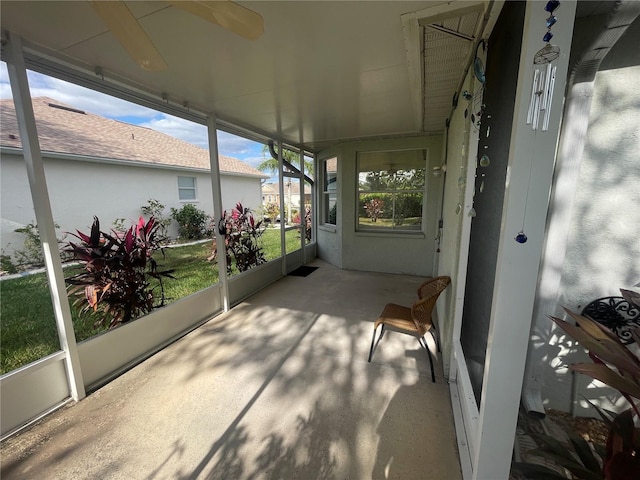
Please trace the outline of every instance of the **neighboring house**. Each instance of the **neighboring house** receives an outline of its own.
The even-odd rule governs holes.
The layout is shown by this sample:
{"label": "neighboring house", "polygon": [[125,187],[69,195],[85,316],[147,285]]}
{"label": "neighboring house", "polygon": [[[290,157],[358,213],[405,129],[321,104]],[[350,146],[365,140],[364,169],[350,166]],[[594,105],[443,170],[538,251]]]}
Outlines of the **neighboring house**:
{"label": "neighboring house", "polygon": [[263,205],[270,204],[279,204],[279,193],[278,189],[273,186],[276,184],[270,183],[264,183],[261,188],[262,192],[262,201]]}
{"label": "neighboring house", "polygon": [[[284,199],[285,205],[291,204],[296,209],[300,209],[300,189],[299,182],[295,181],[285,181],[284,186]],[[263,204],[275,204],[279,205],[280,201],[280,187],[279,183],[266,183],[262,185],[262,200]],[[311,188],[309,185],[305,185],[304,190],[304,204],[307,205],[311,204]]]}
{"label": "neighboring house", "polygon": [[[84,230],[91,224],[94,215],[100,217],[102,229],[108,229],[116,219],[136,220],[149,199],[155,199],[165,206],[164,215],[169,217],[171,207],[179,209],[186,203],[191,203],[208,214],[213,215],[213,205],[208,151],[160,132],[91,114],[46,97],[32,99],[54,218],[61,232]],[[23,238],[13,230],[35,221],[13,100],[1,100],[0,104],[2,131],[0,142],[1,153],[2,247],[6,253],[21,247]],[[238,201],[251,209],[261,206],[260,183],[267,175],[237,159],[219,155],[223,209],[232,208]],[[177,233],[177,226],[174,221],[168,233],[174,237]]]}

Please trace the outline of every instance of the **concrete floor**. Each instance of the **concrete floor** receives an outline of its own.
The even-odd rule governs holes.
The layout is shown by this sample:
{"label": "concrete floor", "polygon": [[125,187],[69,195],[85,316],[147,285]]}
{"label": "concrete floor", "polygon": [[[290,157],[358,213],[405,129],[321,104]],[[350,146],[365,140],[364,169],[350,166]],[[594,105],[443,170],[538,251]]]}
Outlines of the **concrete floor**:
{"label": "concrete floor", "polygon": [[307,277],[287,276],[229,311],[215,318],[78,403],[64,407],[27,430],[4,441],[1,447],[1,479],[307,479],[461,479],[448,386],[444,381],[438,361],[436,383],[431,383],[428,360],[414,338],[389,331],[379,346],[371,365],[367,361],[373,322],[386,302],[411,304],[421,277],[342,271],[318,260],[312,263],[320,268]]}

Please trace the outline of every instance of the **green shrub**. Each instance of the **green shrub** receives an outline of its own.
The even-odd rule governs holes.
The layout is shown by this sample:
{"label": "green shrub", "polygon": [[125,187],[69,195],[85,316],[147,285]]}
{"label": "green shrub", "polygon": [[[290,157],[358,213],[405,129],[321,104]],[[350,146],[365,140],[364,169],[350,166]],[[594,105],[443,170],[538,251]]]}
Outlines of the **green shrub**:
{"label": "green shrub", "polygon": [[9,274],[13,274],[18,273],[18,269],[12,259],[10,255],[4,254],[4,249],[0,255],[0,271]]}
{"label": "green shrub", "polygon": [[280,212],[279,207],[279,205],[275,203],[266,203],[262,208],[263,213],[264,217],[268,218],[270,222],[275,222],[276,219]]}
{"label": "green shrub", "polygon": [[331,225],[336,225],[337,223],[337,203],[333,205],[329,211],[329,216],[328,220]]}
{"label": "green shrub", "polygon": [[158,239],[161,243],[168,239],[168,228],[171,223],[171,218],[165,217],[164,212],[165,206],[155,199],[148,199],[146,205],[141,206],[141,210],[148,220],[151,216],[155,219],[156,225],[158,225]]}
{"label": "green shrub", "polygon": [[178,224],[178,233],[180,238],[184,240],[197,240],[207,238],[211,233],[209,226],[210,218],[205,212],[199,209],[192,204],[186,204],[180,209],[171,208],[171,216]]}
{"label": "green shrub", "polygon": [[383,218],[391,218],[393,211],[393,198],[391,194],[383,193],[368,193],[366,194],[361,194],[359,198],[359,217],[370,217],[369,211],[369,207],[373,205],[377,205],[375,219]]}
{"label": "green shrub", "polygon": [[[45,265],[43,249],[37,225],[33,222],[15,230],[16,233],[20,233],[25,236],[23,248],[14,252],[15,258],[14,264],[18,270],[22,271],[34,268],[42,267]],[[63,261],[69,258],[63,250],[60,253]],[[65,240],[66,234],[62,237],[57,239],[59,245]],[[59,224],[54,224],[55,228],[59,228]]]}

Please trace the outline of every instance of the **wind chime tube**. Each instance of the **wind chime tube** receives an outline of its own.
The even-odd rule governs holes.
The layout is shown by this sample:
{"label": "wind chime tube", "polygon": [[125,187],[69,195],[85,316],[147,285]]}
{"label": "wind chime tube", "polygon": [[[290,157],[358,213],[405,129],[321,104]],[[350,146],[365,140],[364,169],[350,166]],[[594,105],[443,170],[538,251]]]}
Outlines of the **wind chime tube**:
{"label": "wind chime tube", "polygon": [[548,102],[548,92],[550,84],[551,76],[551,65],[552,64],[548,63],[546,68],[545,77],[545,83],[543,93],[542,104],[541,109],[546,111]]}
{"label": "wind chime tube", "polygon": [[529,125],[533,122],[533,109],[535,101],[535,97],[537,88],[538,78],[540,73],[540,69],[535,69],[534,72],[532,86],[530,102],[528,111],[527,116],[526,124]]}
{"label": "wind chime tube", "polygon": [[535,91],[535,96],[533,117],[532,126],[534,131],[538,129],[539,118],[540,114],[542,89],[545,82],[545,72],[541,70],[539,80],[537,87]]}
{"label": "wind chime tube", "polygon": [[553,95],[556,73],[556,66],[554,66],[551,72],[551,79],[549,85],[549,89],[547,97],[548,100],[544,118],[543,121],[543,126],[542,130],[547,131],[549,126],[551,107]]}

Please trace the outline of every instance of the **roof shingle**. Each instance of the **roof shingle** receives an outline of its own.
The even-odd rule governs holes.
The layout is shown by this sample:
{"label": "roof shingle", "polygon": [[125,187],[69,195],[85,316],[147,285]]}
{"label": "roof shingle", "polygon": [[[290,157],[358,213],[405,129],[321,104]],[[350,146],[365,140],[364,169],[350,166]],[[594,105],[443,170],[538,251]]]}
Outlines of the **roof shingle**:
{"label": "roof shingle", "polygon": [[[47,97],[32,98],[41,151],[46,152],[79,155],[91,157],[209,170],[209,151],[163,133],[147,128],[129,124],[82,111]],[[22,148],[13,99],[0,100],[0,123],[1,127],[0,142],[2,146]],[[220,169],[222,173],[269,178],[267,175],[236,158],[219,155]]]}

